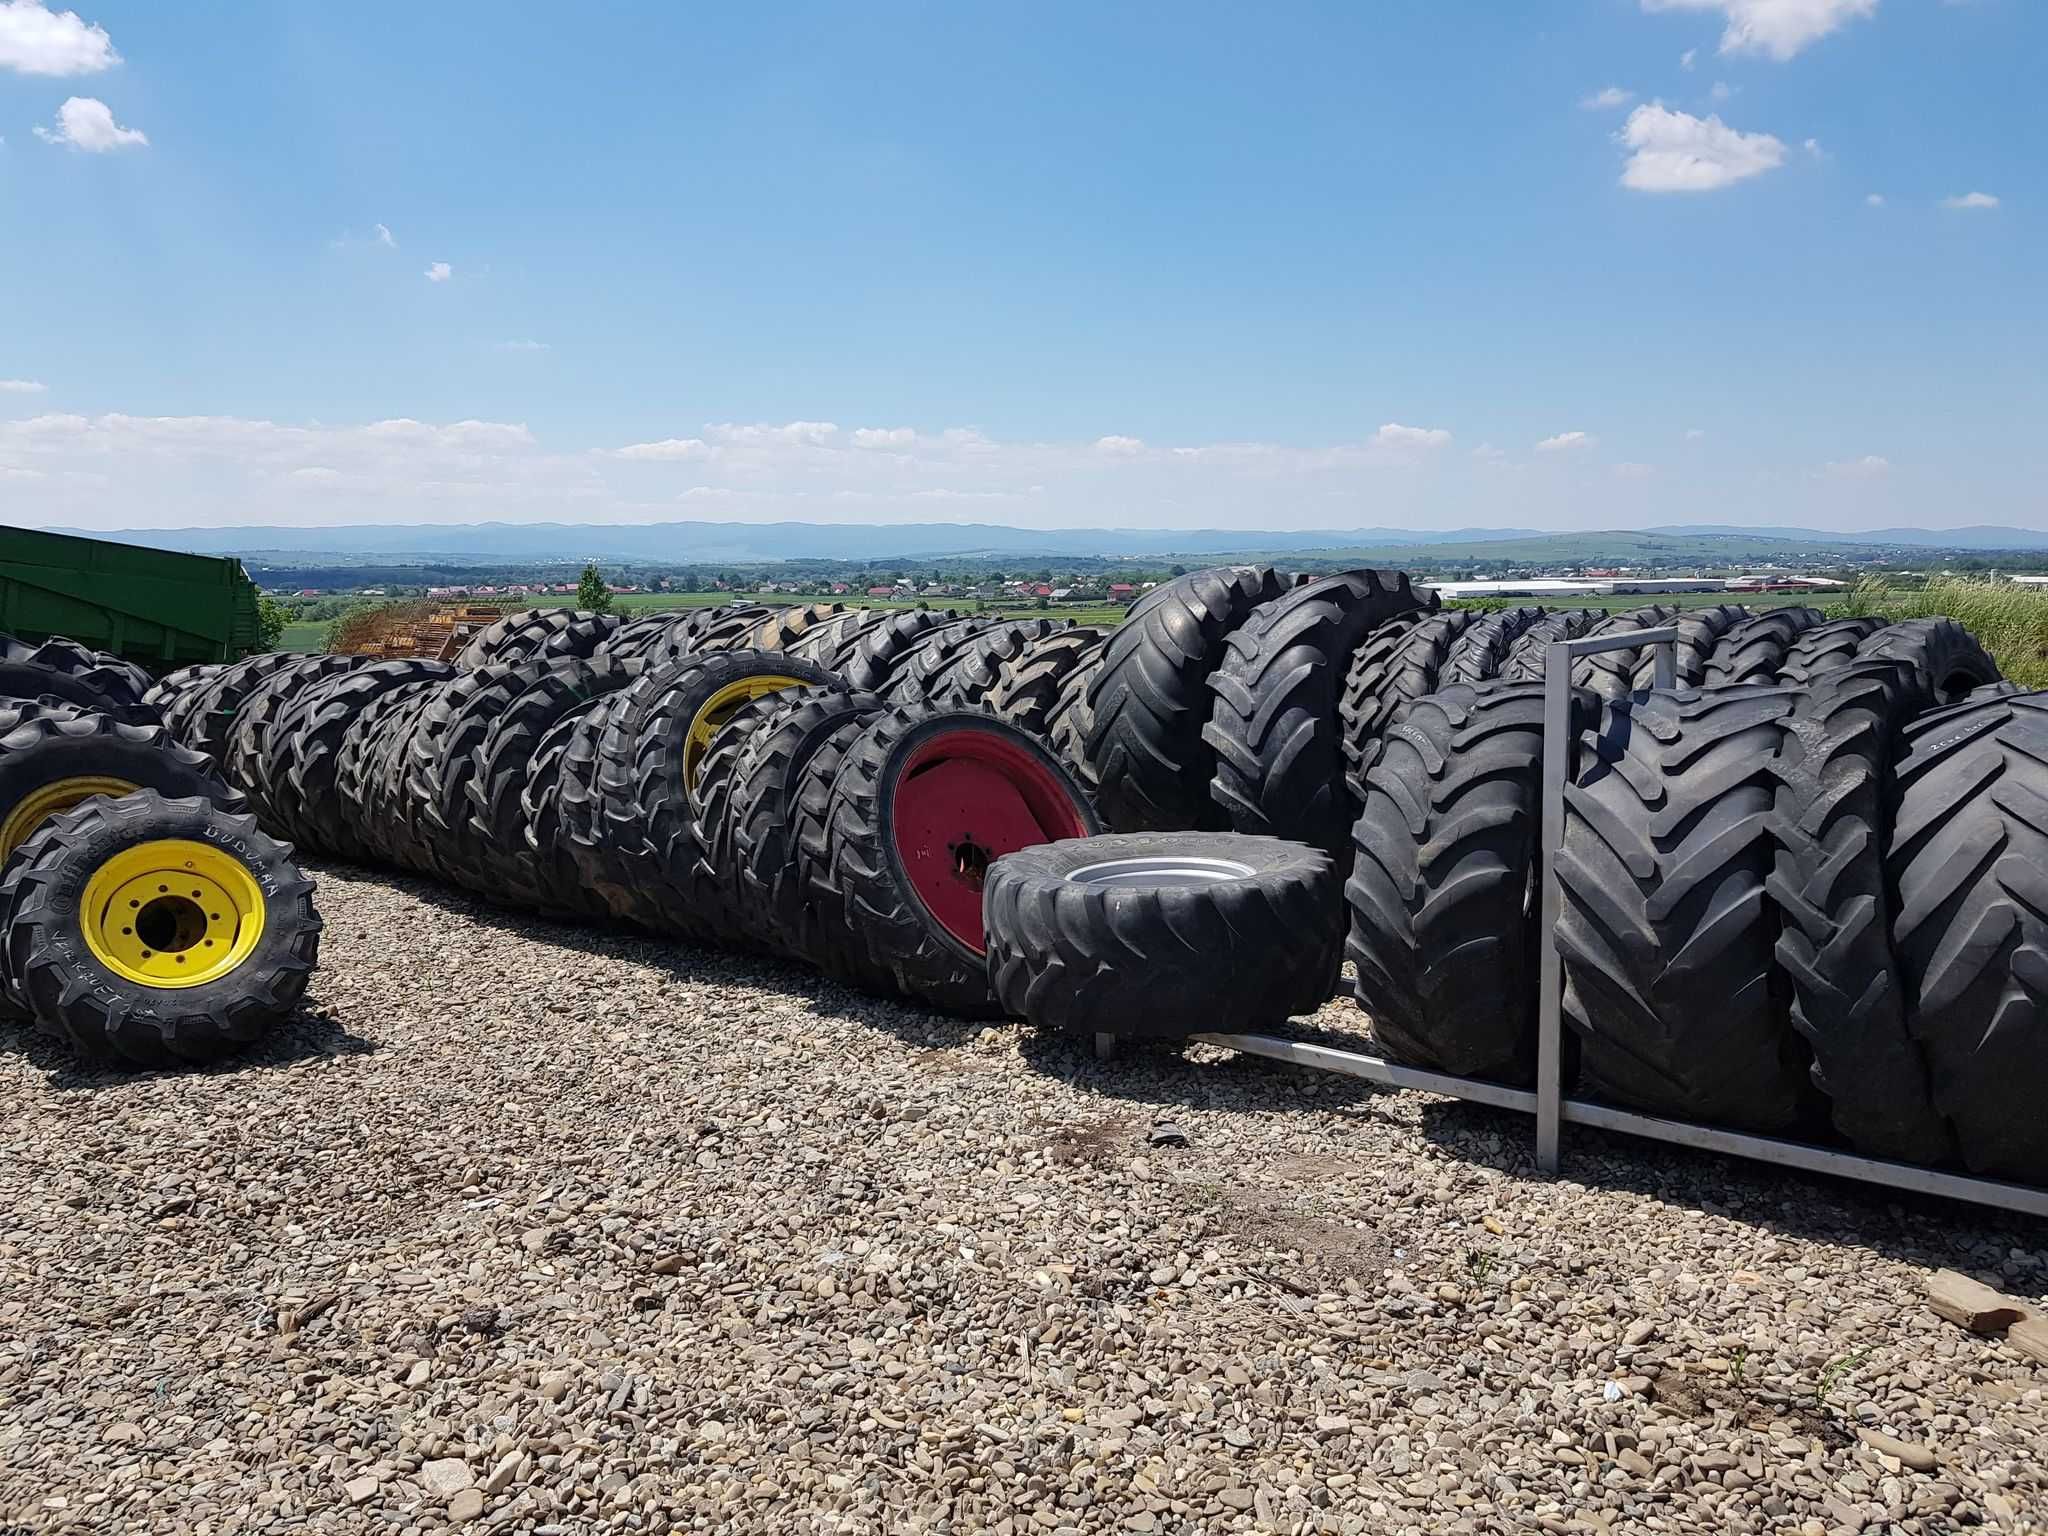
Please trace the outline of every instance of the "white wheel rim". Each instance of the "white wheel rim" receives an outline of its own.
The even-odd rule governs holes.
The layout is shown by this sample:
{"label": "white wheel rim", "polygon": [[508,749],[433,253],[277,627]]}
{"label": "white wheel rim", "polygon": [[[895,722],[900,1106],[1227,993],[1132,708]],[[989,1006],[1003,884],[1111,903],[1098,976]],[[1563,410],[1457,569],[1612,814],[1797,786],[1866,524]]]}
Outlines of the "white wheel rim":
{"label": "white wheel rim", "polygon": [[1195,855],[1163,855],[1109,859],[1084,866],[1066,874],[1067,882],[1113,887],[1154,887],[1201,886],[1254,877],[1253,868],[1233,860]]}

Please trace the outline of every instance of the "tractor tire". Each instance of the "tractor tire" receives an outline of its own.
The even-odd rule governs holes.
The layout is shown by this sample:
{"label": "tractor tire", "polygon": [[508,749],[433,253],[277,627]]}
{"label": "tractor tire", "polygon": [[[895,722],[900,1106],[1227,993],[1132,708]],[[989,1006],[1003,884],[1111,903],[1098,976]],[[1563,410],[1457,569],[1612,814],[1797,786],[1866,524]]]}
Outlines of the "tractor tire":
{"label": "tractor tire", "polygon": [[569,624],[548,635],[531,655],[535,660],[587,659],[598,653],[624,624],[621,616],[607,613],[577,612]]}
{"label": "tractor tire", "polygon": [[606,721],[597,786],[604,835],[612,841],[614,853],[641,871],[643,885],[663,928],[700,942],[743,942],[746,936],[728,898],[710,881],[695,835],[695,796],[704,757],[719,731],[736,712],[756,698],[804,686],[842,686],[826,668],[779,653],[746,649],[699,654],[661,668],[653,665],[619,696]]}
{"label": "tractor tire", "polygon": [[1582,609],[1578,610],[1553,610],[1524,630],[1512,645],[1498,672],[1498,680],[1504,682],[1539,682],[1544,679],[1547,663],[1547,647],[1555,641],[1577,639],[1607,616],[1600,610]]}
{"label": "tractor tire", "polygon": [[868,631],[888,622],[896,610],[884,609],[852,608],[807,628],[788,649],[788,653],[840,671]]}
{"label": "tractor tire", "polygon": [[[1653,656],[1643,646],[1579,656],[1574,665],[1572,680],[1575,686],[1588,688],[1601,698],[1610,701],[1625,699],[1632,692],[1638,666]],[[1678,610],[1668,606],[1651,605],[1628,612],[1610,615],[1586,631],[1586,638],[1617,636],[1668,625]]]}
{"label": "tractor tire", "polygon": [[1799,634],[1789,646],[1777,681],[1782,685],[1803,685],[1812,683],[1828,673],[1853,663],[1862,641],[1885,627],[1885,620],[1873,617],[1855,617],[1815,625]]}
{"label": "tractor tire", "polygon": [[195,692],[198,686],[224,669],[222,664],[196,664],[175,669],[154,682],[144,693],[141,703],[157,711],[168,725],[170,713],[182,699]]}
{"label": "tractor tire", "polygon": [[1889,789],[1896,731],[1930,702],[1910,665],[1902,661],[1865,661],[1836,671],[1797,693],[1775,761],[1774,864],[1765,889],[1781,916],[1775,956],[1791,991],[1790,1020],[1811,1049],[1813,1083],[1828,1099],[1835,1128],[1864,1154],[1937,1165],[1953,1157],[1953,1138],[1934,1107],[1925,1059],[1912,1035],[1891,938],[1892,902],[1883,864],[1891,829]]}
{"label": "tractor tire", "polygon": [[1101,836],[1028,847],[996,860],[986,882],[987,963],[995,998],[1007,1014],[1087,1040],[1100,1036],[1175,1040],[1208,1030],[1261,1031],[1316,1010],[1335,992],[1341,960],[1341,905],[1334,863],[1322,850],[1275,839],[1212,833],[1150,833]]}
{"label": "tractor tire", "polygon": [[514,690],[492,716],[475,742],[462,791],[467,800],[466,831],[485,895],[500,904],[571,917],[594,915],[594,908],[580,880],[564,891],[557,889],[558,870],[537,859],[527,837],[528,820],[524,804],[544,739],[559,721],[628,686],[644,667],[638,659],[559,657],[521,668],[510,682]]}
{"label": "tractor tire", "polygon": [[1051,709],[1045,742],[1069,773],[1094,802],[1099,787],[1095,767],[1087,751],[1094,717],[1089,702],[1106,650],[1106,642],[1078,660],[1061,685]]}
{"label": "tractor tire", "polygon": [[[881,711],[854,710],[822,727],[807,760],[794,769],[793,812],[787,836],[794,860],[794,919],[783,930],[798,955],[832,979],[863,991],[887,995],[894,990],[893,976],[871,960],[856,935],[848,911],[846,894],[834,883],[830,861],[831,790],[846,755]],[[874,695],[848,692],[848,699],[875,699]]]}
{"label": "tractor tire", "polygon": [[[208,688],[233,664],[221,664],[183,670],[168,677],[158,687],[164,691],[155,704],[166,728],[174,741],[184,742],[195,710],[205,698]],[[169,687],[172,678],[182,679],[174,691]]]}
{"label": "tractor tire", "polygon": [[396,862],[387,845],[386,827],[378,821],[373,798],[377,792],[377,765],[389,747],[396,717],[401,710],[424,708],[424,694],[439,685],[440,678],[431,676],[421,681],[405,683],[372,697],[344,726],[335,774],[335,820],[321,822],[332,838],[339,857],[364,861]]}
{"label": "tractor tire", "polygon": [[474,635],[453,657],[456,667],[469,671],[488,666],[516,664],[531,659],[552,639],[580,621],[595,616],[585,611],[562,608],[520,610],[503,616]]}
{"label": "tractor tire", "polygon": [[896,702],[908,706],[923,704],[944,708],[982,708],[1000,677],[1002,668],[1037,642],[1071,627],[1071,621],[993,619],[973,622],[977,627],[958,626],[937,632],[911,654],[892,686]]}
{"label": "tractor tire", "polygon": [[488,899],[497,893],[496,874],[488,846],[471,825],[472,804],[469,787],[478,769],[478,751],[517,699],[563,663],[531,659],[514,663],[493,663],[460,675],[435,689],[412,731],[405,767],[406,797],[415,840],[423,846],[431,867],[443,877]]}
{"label": "tractor tire", "polygon": [[1481,683],[1496,680],[1516,641],[1532,626],[1546,617],[1546,610],[1539,606],[1528,606],[1478,614],[1445,657],[1440,676],[1442,686]]}
{"label": "tractor tire", "polygon": [[1978,1174],[2048,1184],[2048,1003],[2048,694],[1993,695],[1924,713],[1904,728],[1896,768],[1896,810],[1887,867],[1899,900],[1893,931],[1912,1030],[1929,1066],[1933,1104],[1953,1128],[1964,1164]]}
{"label": "tractor tire", "polygon": [[1097,834],[1101,826],[1086,796],[1047,749],[1027,734],[978,711],[893,711],[872,718],[846,751],[833,780],[826,822],[826,856],[831,886],[840,894],[854,941],[869,963],[906,996],[969,1017],[997,1017],[983,923],[983,886],[989,866],[999,857],[1036,844]]}
{"label": "tractor tire", "polygon": [[862,629],[859,637],[830,664],[854,690],[884,693],[892,682],[897,667],[921,640],[934,631],[962,622],[961,617],[951,610],[895,610],[882,622]]}
{"label": "tractor tire", "polygon": [[[1669,621],[1678,637],[1674,646],[1674,685],[1681,688],[1698,687],[1705,678],[1708,663],[1723,636],[1750,617],[1749,610],[1739,605],[1728,604],[1696,609],[1679,609]],[[1655,686],[1655,656],[1652,648],[1646,647],[1638,655],[1634,677],[1634,689],[1645,690]]]}
{"label": "tractor tire", "polygon": [[363,851],[348,828],[348,809],[339,796],[342,752],[359,716],[373,702],[397,690],[450,679],[458,674],[451,664],[415,658],[374,661],[318,679],[300,689],[270,730],[264,776],[273,835],[289,839],[295,847],[339,856],[358,856]]}
{"label": "tractor tire", "polygon": [[182,726],[178,739],[181,745],[206,755],[216,768],[223,770],[236,715],[244,700],[272,674],[302,662],[306,658],[298,653],[271,652],[254,655],[232,664],[201,685],[188,710],[182,711]]}
{"label": "tractor tire", "polygon": [[1216,712],[1203,733],[1217,755],[1211,793],[1238,832],[1292,839],[1331,851],[1343,870],[1350,858],[1349,828],[1354,807],[1344,780],[1343,725],[1338,712],[1353,655],[1366,635],[1391,616],[1424,605],[1404,572],[1361,570],[1309,583],[1259,607],[1229,639],[1227,655],[1211,680]]}
{"label": "tractor tire", "polygon": [[1357,780],[1373,744],[1411,701],[1437,691],[1445,664],[1480,616],[1469,610],[1452,610],[1438,613],[1406,614],[1374,631],[1353,655],[1338,708],[1345,779],[1355,809],[1361,794]]}
{"label": "tractor tire", "polygon": [[754,627],[745,643],[749,648],[787,652],[809,631],[847,612],[847,604],[827,603],[791,606],[776,610]]}
{"label": "tractor tire", "polygon": [[649,665],[658,668],[693,656],[751,647],[753,635],[785,609],[748,601],[695,611],[683,624],[671,628],[661,640],[645,652]]}
{"label": "tractor tire", "polygon": [[686,622],[688,614],[671,610],[652,613],[624,622],[599,645],[593,655],[608,656],[623,660],[643,658],[651,651],[662,647],[670,630]]}
{"label": "tractor tire", "polygon": [[359,669],[368,659],[356,656],[314,655],[298,657],[296,664],[275,670],[246,695],[236,713],[223,763],[224,776],[248,797],[249,807],[270,836],[289,839],[290,835],[274,803],[271,770],[279,764],[278,729],[305,692],[324,680]]}
{"label": "tractor tire", "polygon": [[1564,902],[1556,936],[1565,967],[1564,1017],[1580,1039],[1579,1087],[1595,1096],[1658,1114],[1747,1130],[1784,1131],[1802,1117],[1807,1061],[1799,1036],[1787,1026],[1774,975],[1777,911],[1764,892],[1771,865],[1772,762],[1797,694],[1785,688],[1650,693],[1607,703],[1598,725],[1581,736],[1578,771],[1565,790],[1565,831],[1555,864]]}
{"label": "tractor tire", "polygon": [[1049,743],[1066,679],[1102,652],[1108,633],[1094,626],[1060,629],[1029,642],[1020,653],[1001,662],[994,683],[980,701],[993,715]]}
{"label": "tractor tire", "polygon": [[31,643],[0,633],[0,700],[32,701],[43,697],[56,698],[81,707],[119,715],[133,723],[146,724],[159,717],[155,707],[145,702],[153,683],[146,672],[114,655],[98,652],[68,639],[53,638]]}
{"label": "tractor tire", "polygon": [[[1391,1059],[1435,1070],[1520,1084],[1533,1081],[1541,946],[1540,851],[1544,689],[1540,682],[1451,686],[1414,702],[1369,750],[1362,777],[1363,809],[1353,828],[1354,862],[1345,893],[1349,914],[1347,956],[1355,966],[1354,997],[1372,1021],[1374,1039]],[[1573,729],[1583,728],[1598,712],[1591,694],[1575,694]]]}
{"label": "tractor tire", "polygon": [[950,667],[975,642],[998,629],[1007,621],[992,617],[969,617],[927,631],[894,662],[882,697],[894,707],[922,707],[939,703],[934,693]]}
{"label": "tractor tire", "polygon": [[442,880],[454,878],[435,858],[435,844],[424,816],[424,805],[413,795],[411,768],[415,740],[429,711],[449,684],[443,681],[417,691],[384,723],[374,767],[373,793],[367,818],[382,856],[393,865]]}
{"label": "tractor tire", "polygon": [[660,929],[662,916],[651,894],[645,866],[613,837],[605,819],[599,783],[603,736],[624,691],[597,699],[569,733],[558,762],[555,789],[556,845],[568,855],[585,890],[615,918],[654,932]]}
{"label": "tractor tire", "polygon": [[1895,622],[1869,636],[1856,650],[1857,661],[1893,659],[1909,663],[1922,690],[1935,707],[1963,701],[1973,690],[2001,681],[2004,674],[1980,642],[1956,620],[1943,616]]}
{"label": "tractor tire", "polygon": [[[735,772],[725,811],[738,908],[747,926],[778,951],[793,958],[812,958],[821,941],[814,925],[818,910],[808,890],[797,844],[801,826],[799,802],[809,765],[828,742],[839,740],[833,765],[845,746],[884,707],[879,697],[835,688],[801,688],[775,697],[775,710],[751,733]],[[700,815],[700,841],[704,840],[707,815]],[[843,929],[830,937],[835,944],[844,938]]]}
{"label": "tractor tire", "polygon": [[117,798],[95,797],[51,818],[31,837],[0,879],[0,967],[39,1028],[86,1053],[129,1067],[155,1068],[208,1063],[245,1048],[285,1022],[299,1004],[316,961],[321,924],[310,901],[314,886],[290,862],[287,849],[258,830],[254,816],[225,812],[204,796],[168,798],[146,790]]}
{"label": "tractor tire", "polygon": [[1080,759],[1088,765],[1091,791],[1108,828],[1120,832],[1225,827],[1228,807],[1210,798],[1219,749],[1209,735],[1218,707],[1214,683],[1228,656],[1231,637],[1288,590],[1272,566],[1250,565],[1199,569],[1156,587],[1137,602],[1109,638],[1092,673],[1084,712],[1071,716]]}
{"label": "tractor tire", "polygon": [[577,733],[584,728],[588,716],[603,704],[602,698],[580,702],[549,727],[535,746],[520,796],[520,835],[542,896],[538,909],[550,914],[574,919],[603,920],[615,915],[601,894],[591,887],[561,832],[560,804],[563,764]]}
{"label": "tractor tire", "polygon": [[25,843],[34,830],[51,817],[91,796],[122,796],[145,788],[173,798],[201,797],[227,813],[239,815],[247,809],[243,797],[223,780],[209,760],[174,743],[163,726],[128,723],[114,716],[57,702],[0,701],[0,865]]}
{"label": "tractor tire", "polygon": [[1820,611],[1809,607],[1790,607],[1763,612],[1731,627],[1715,644],[1702,677],[1702,686],[1718,688],[1753,684],[1776,685],[1794,641],[1825,620]]}

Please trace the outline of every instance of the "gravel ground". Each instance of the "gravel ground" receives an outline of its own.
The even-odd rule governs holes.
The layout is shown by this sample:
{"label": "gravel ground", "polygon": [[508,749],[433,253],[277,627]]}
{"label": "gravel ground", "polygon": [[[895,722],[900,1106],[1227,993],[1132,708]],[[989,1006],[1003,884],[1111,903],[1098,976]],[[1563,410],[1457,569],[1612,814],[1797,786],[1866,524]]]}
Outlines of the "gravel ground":
{"label": "gravel ground", "polygon": [[[104,1076],[21,1031],[6,1031],[0,1242],[0,1529],[488,1531],[1791,1531],[2048,1529],[2048,1373],[1935,1319],[1922,1302],[1925,1271],[1949,1264],[2039,1301],[2048,1285],[2043,1228],[1581,1132],[1569,1136],[1567,1182],[1534,1176],[1524,1119],[1199,1049],[1101,1064],[1063,1044],[863,999],[775,965],[511,919],[434,889],[339,867],[320,872],[327,937],[309,1012],[257,1058],[204,1074]],[[1356,1030],[1348,1004],[1319,1022]]]}

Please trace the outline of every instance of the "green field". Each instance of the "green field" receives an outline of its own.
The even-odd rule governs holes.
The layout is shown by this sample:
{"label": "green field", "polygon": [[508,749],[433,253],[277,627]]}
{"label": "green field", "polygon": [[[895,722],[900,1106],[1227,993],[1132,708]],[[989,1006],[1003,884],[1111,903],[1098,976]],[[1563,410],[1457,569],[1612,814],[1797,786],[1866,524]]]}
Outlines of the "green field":
{"label": "green field", "polygon": [[324,651],[326,646],[328,622],[311,622],[307,623],[290,623],[285,626],[278,647],[279,651],[309,653]]}
{"label": "green field", "polygon": [[922,606],[965,613],[1006,614],[1015,618],[1045,617],[1111,627],[1121,622],[1125,611],[1122,606],[1101,605],[1095,606],[1057,605],[1041,610],[1027,603],[1010,603],[969,598],[889,599],[833,595],[828,593],[760,594],[722,592],[691,593],[630,593],[613,595],[613,610],[630,617],[653,611],[715,606],[736,601],[792,606],[814,603],[839,603],[848,607],[912,609]]}

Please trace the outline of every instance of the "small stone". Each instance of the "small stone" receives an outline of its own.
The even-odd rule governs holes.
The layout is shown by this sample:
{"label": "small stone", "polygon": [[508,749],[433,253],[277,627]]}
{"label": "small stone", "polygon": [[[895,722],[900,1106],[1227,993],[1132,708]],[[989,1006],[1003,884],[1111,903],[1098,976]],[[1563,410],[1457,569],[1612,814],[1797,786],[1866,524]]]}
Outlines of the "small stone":
{"label": "small stone", "polygon": [[466,1522],[476,1519],[482,1514],[485,1504],[485,1495],[474,1487],[457,1493],[449,1502],[447,1512],[451,1521]]}
{"label": "small stone", "polygon": [[700,1438],[710,1443],[716,1444],[724,1442],[728,1435],[727,1426],[718,1420],[704,1420],[699,1424],[698,1433]]}
{"label": "small stone", "polygon": [[458,1458],[445,1458],[426,1461],[420,1469],[420,1480],[430,1495],[444,1500],[471,1487],[474,1480],[473,1473],[466,1462]]}
{"label": "small stone", "polygon": [[1637,1451],[1631,1448],[1621,1450],[1615,1458],[1618,1465],[1638,1478],[1647,1479],[1654,1475],[1654,1468],[1650,1462]]}
{"label": "small stone", "polygon": [[1891,1456],[1910,1469],[1921,1472],[1931,1472],[1937,1464],[1937,1456],[1932,1448],[1904,1441],[1870,1428],[1858,1428],[1858,1437],[1866,1445],[1884,1455]]}
{"label": "small stone", "polygon": [[494,1496],[512,1483],[522,1454],[515,1450],[503,1456],[490,1473],[484,1485],[485,1494]]}
{"label": "small stone", "polygon": [[653,1274],[664,1276],[678,1275],[683,1267],[683,1260],[680,1254],[671,1253],[657,1258],[651,1266]]}
{"label": "small stone", "polygon": [[144,1432],[140,1426],[128,1421],[118,1421],[107,1426],[100,1437],[103,1441],[117,1444],[134,1443],[144,1438]]}
{"label": "small stone", "polygon": [[1222,1490],[1218,1495],[1219,1500],[1230,1508],[1242,1511],[1251,1509],[1257,1497],[1252,1490],[1240,1487],[1233,1487]]}
{"label": "small stone", "polygon": [[1640,1346],[1646,1342],[1655,1334],[1657,1325],[1653,1319],[1642,1319],[1632,1324],[1624,1333],[1622,1341],[1623,1347],[1632,1348]]}
{"label": "small stone", "polygon": [[2028,1316],[2028,1307],[1967,1276],[1944,1268],[1926,1278],[1930,1307],[1941,1317],[1978,1334],[2000,1333]]}
{"label": "small stone", "polygon": [[378,1479],[372,1476],[364,1475],[351,1480],[344,1485],[344,1491],[352,1506],[360,1506],[376,1495],[380,1486]]}
{"label": "small stone", "polygon": [[2023,1356],[2037,1363],[2048,1364],[2048,1316],[2037,1315],[2024,1318],[2009,1328],[2004,1341]]}
{"label": "small stone", "polygon": [[1173,1122],[1160,1121],[1153,1126],[1148,1135],[1148,1144],[1152,1146],[1167,1146],[1184,1147],[1189,1145],[1189,1138],[1185,1130]]}
{"label": "small stone", "polygon": [[416,1388],[424,1385],[431,1379],[432,1367],[429,1361],[422,1359],[414,1364],[405,1379],[405,1385],[410,1388]]}

